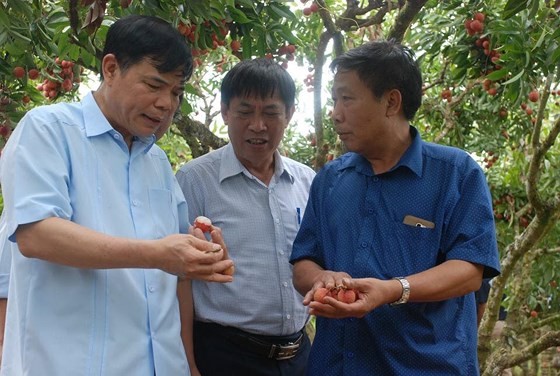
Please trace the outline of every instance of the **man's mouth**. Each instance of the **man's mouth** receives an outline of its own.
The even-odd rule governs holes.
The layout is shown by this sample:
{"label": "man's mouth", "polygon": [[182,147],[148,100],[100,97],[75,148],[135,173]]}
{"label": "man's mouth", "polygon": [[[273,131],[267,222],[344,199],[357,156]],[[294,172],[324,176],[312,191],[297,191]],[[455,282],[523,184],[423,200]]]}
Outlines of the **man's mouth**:
{"label": "man's mouth", "polygon": [[266,143],[268,141],[261,139],[248,139],[247,142],[253,145],[262,145]]}
{"label": "man's mouth", "polygon": [[162,119],[163,118],[157,117],[155,117],[144,114],[145,117],[149,120],[155,123],[161,123]]}

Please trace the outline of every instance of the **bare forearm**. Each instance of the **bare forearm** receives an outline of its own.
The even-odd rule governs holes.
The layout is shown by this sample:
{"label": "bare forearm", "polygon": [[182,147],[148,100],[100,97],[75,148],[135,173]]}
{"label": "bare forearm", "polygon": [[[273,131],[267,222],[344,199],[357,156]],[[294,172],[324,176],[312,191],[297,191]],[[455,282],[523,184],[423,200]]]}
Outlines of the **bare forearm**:
{"label": "bare forearm", "polygon": [[181,337],[191,372],[192,373],[198,372],[197,370],[194,353],[193,328],[194,315],[193,308],[193,304],[191,282],[189,279],[178,282],[177,291],[180,312],[181,330]]}
{"label": "bare forearm", "polygon": [[314,262],[309,260],[303,260],[296,262],[293,268],[293,282],[294,286],[299,293],[304,296],[312,289],[320,274],[320,273],[324,271],[321,267]]}
{"label": "bare forearm", "polygon": [[44,220],[20,226],[16,233],[16,238],[19,248],[23,255],[27,257],[36,258],[68,266],[84,268],[113,268],[130,267],[147,268],[154,267],[150,262],[148,241],[114,237],[94,231],[70,221],[58,218],[49,218]]}
{"label": "bare forearm", "polygon": [[421,302],[440,301],[464,295],[479,289],[482,281],[483,266],[460,260],[449,260],[435,267],[423,272],[413,275],[407,277],[411,287],[410,297],[409,301],[414,302]]}

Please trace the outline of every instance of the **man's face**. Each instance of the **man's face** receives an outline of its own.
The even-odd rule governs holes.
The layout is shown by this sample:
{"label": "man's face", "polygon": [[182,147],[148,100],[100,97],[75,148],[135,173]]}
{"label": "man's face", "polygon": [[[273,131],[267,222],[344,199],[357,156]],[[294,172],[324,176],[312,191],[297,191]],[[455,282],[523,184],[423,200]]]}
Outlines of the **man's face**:
{"label": "man's face", "polygon": [[228,127],[228,134],[235,151],[236,155],[243,165],[249,168],[271,162],[275,151],[278,147],[283,137],[284,132],[294,112],[294,107],[286,111],[286,106],[277,93],[273,96],[263,99],[259,97],[235,97],[230,100],[229,106],[223,103],[221,109],[223,118]]}
{"label": "man's face", "polygon": [[134,136],[145,137],[154,134],[162,135],[170,126],[174,115],[180,104],[180,100],[184,91],[185,79],[181,69],[166,73],[159,73],[149,60],[145,60],[130,67],[123,72],[115,61],[108,64],[115,64],[109,75],[105,74],[104,85],[109,85],[105,114],[113,127],[122,134],[125,139],[129,140]]}
{"label": "man's face", "polygon": [[372,149],[386,141],[388,136],[387,131],[388,120],[387,113],[387,100],[385,95],[379,99],[374,96],[372,92],[360,79],[356,71],[342,71],[335,75],[332,93],[334,107],[331,115],[336,131],[348,150],[366,155]]}

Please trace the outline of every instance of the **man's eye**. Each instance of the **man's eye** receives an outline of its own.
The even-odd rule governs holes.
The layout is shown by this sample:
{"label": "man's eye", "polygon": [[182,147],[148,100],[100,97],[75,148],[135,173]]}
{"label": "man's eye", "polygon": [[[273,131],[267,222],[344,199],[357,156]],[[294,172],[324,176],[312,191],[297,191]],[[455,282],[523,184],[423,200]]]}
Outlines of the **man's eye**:
{"label": "man's eye", "polygon": [[145,84],[151,89],[155,90],[159,89],[159,86],[158,86],[148,83]]}

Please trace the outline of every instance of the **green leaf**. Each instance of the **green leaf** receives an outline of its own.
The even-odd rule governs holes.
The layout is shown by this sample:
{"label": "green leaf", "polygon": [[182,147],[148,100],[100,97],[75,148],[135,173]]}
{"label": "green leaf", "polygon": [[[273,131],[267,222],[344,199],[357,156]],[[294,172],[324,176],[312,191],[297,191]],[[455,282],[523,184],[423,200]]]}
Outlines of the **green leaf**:
{"label": "green leaf", "polygon": [[241,24],[245,24],[251,22],[249,18],[240,10],[236,8],[232,7],[228,7],[228,11],[230,15],[234,21]]}
{"label": "green leaf", "polygon": [[502,69],[495,71],[487,75],[486,78],[492,80],[492,81],[496,81],[501,79],[505,77],[508,73],[509,72],[505,69]]}
{"label": "green leaf", "polygon": [[281,18],[284,18],[288,20],[293,20],[295,19],[295,15],[291,12],[287,6],[278,4],[273,2],[272,1],[269,5],[269,10],[271,11]]}
{"label": "green leaf", "polygon": [[504,82],[502,85],[507,85],[512,83],[518,80],[524,75],[525,71],[523,68],[519,73],[510,79]]}
{"label": "green leaf", "polygon": [[528,2],[527,0],[508,0],[508,1],[504,8],[503,13],[503,19],[507,19],[510,18],[518,13],[523,10],[527,8]]}
{"label": "green leaf", "polygon": [[254,2],[251,0],[236,0],[236,3],[243,6],[253,9],[254,9]]}
{"label": "green leaf", "polygon": [[557,64],[559,62],[560,58],[560,48],[557,48],[553,53],[550,58],[552,64]]}
{"label": "green leaf", "polygon": [[244,59],[248,59],[251,58],[253,53],[252,48],[252,38],[249,36],[244,36],[242,40],[242,50],[243,54],[242,55]]}
{"label": "green leaf", "polygon": [[0,7],[0,24],[1,28],[0,29],[7,30],[10,28],[10,21],[9,17],[7,13],[3,8],[4,7]]}

